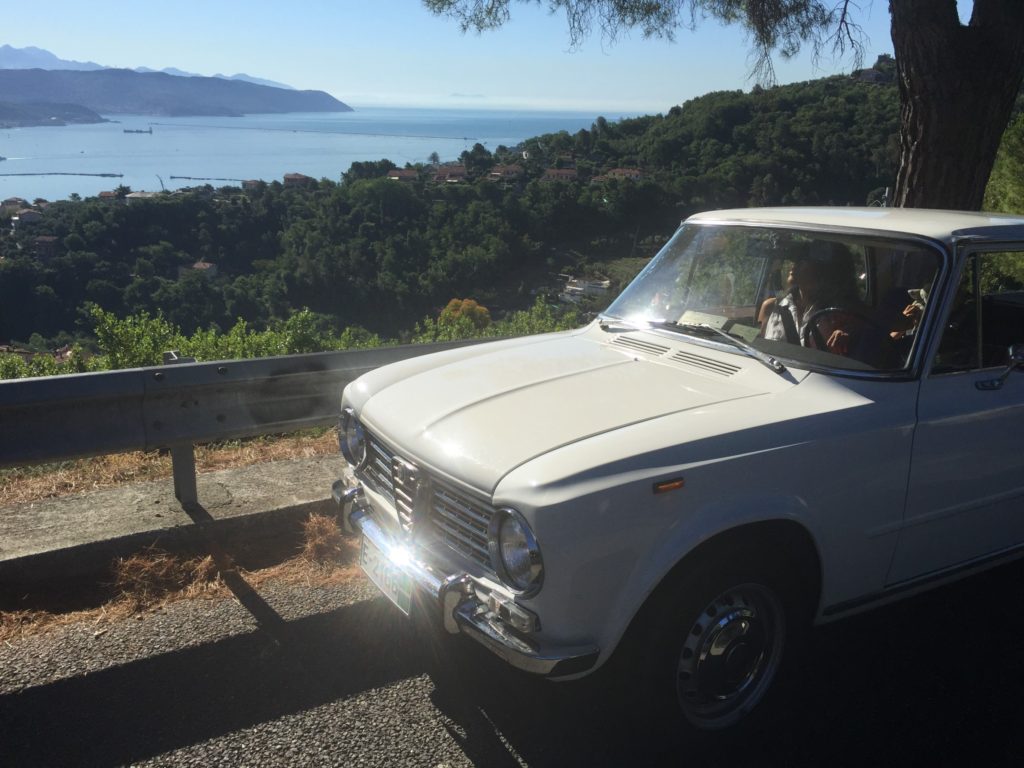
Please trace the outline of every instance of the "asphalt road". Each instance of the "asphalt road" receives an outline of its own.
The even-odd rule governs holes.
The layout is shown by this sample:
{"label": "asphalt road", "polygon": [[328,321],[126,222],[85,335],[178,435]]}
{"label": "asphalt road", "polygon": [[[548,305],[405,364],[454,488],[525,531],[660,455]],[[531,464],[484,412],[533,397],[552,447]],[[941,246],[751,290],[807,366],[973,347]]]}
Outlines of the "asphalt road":
{"label": "asphalt road", "polygon": [[279,645],[235,601],[194,600],[111,625],[79,624],[0,647],[0,766],[113,765],[562,766],[677,765],[714,766],[1018,766],[1024,763],[1024,597],[1024,567],[1015,564],[949,588],[816,630],[786,705],[746,733],[698,742],[673,736],[655,738],[630,716],[644,695],[600,676],[574,684],[554,684],[519,675],[460,637],[439,639],[401,616],[364,584],[327,590],[280,586],[264,590],[263,596],[287,622],[288,639]]}

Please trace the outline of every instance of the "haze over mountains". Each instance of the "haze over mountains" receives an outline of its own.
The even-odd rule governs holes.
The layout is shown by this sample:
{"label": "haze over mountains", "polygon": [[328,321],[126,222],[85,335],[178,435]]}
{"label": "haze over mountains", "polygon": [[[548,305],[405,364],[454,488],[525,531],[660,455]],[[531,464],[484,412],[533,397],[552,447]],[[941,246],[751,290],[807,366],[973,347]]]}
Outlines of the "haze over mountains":
{"label": "haze over mountains", "polygon": [[[0,45],[0,69],[22,69],[71,70],[92,71],[112,68],[90,61],[85,62],[63,59],[47,50],[36,47],[15,48],[7,44]],[[243,81],[271,87],[294,90],[293,86],[271,80],[251,76],[244,73],[237,73],[233,75],[225,75],[218,73],[211,76],[222,79]],[[168,67],[158,70],[143,66],[134,67],[133,71],[143,73],[161,72],[166,74],[187,77],[204,77],[197,73],[188,72],[172,67]]]}
{"label": "haze over mountains", "polygon": [[[98,122],[101,114],[139,114],[159,116],[237,116],[247,114],[300,112],[337,112],[352,111],[349,106],[322,91],[301,90],[244,75],[204,77],[175,70],[163,72],[106,68],[93,62],[79,62],[60,59],[50,52],[36,48],[17,49],[0,45],[0,126],[57,125],[69,122]],[[53,110],[48,114],[47,107],[61,105],[60,116]]]}

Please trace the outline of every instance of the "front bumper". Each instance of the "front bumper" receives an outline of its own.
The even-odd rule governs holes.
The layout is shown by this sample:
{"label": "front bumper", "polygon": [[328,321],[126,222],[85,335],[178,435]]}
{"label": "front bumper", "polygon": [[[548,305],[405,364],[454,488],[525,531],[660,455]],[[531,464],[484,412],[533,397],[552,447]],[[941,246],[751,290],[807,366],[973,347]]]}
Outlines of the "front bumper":
{"label": "front bumper", "polygon": [[[403,549],[404,557],[392,559],[392,566],[400,569],[410,577],[416,589],[440,610],[444,627],[449,633],[467,635],[513,666],[531,673],[552,677],[577,675],[592,669],[600,652],[592,646],[548,646],[530,636],[540,625],[534,615],[516,604],[483,580],[466,573],[444,574],[415,556],[409,556]],[[346,531],[367,537],[381,552],[390,553],[399,548],[391,535],[375,520],[373,509],[365,496],[361,485],[353,477],[335,481],[331,495],[341,508],[342,521]]]}

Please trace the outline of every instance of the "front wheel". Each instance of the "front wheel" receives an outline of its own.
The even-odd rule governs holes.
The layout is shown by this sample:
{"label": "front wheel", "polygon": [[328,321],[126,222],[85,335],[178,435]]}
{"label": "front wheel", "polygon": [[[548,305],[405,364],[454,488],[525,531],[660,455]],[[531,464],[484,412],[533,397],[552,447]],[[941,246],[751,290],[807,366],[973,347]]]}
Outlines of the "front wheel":
{"label": "front wheel", "polygon": [[725,588],[682,624],[690,624],[675,644],[680,645],[675,672],[676,703],[689,724],[703,730],[721,729],[736,724],[760,702],[774,679],[782,659],[786,637],[786,619],[781,599],[771,587],[760,583],[744,583]]}
{"label": "front wheel", "polygon": [[779,567],[759,566],[750,558],[735,558],[736,565],[728,566],[719,561],[693,563],[674,575],[654,593],[639,615],[623,647],[628,656],[629,686],[649,700],[654,721],[682,723],[697,731],[719,731],[747,722],[756,706],[760,715],[766,708],[762,703],[772,689],[786,658],[791,658],[809,624],[805,601],[800,600],[799,580]]}

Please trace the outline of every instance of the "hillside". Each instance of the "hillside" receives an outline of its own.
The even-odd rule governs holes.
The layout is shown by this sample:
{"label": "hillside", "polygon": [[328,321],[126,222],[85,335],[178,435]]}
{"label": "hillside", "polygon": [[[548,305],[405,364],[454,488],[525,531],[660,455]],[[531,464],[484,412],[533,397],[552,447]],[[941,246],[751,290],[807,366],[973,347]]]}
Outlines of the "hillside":
{"label": "hillside", "polygon": [[141,114],[159,116],[234,116],[247,114],[301,112],[350,112],[352,108],[322,91],[303,91],[269,87],[248,82],[211,77],[178,77],[161,73],[141,73],[120,69],[87,71],[28,69],[0,70],[0,102],[77,104],[101,114]]}
{"label": "hillside", "polygon": [[76,104],[42,103],[27,103],[17,104],[0,101],[0,128],[11,128],[44,125],[55,125],[80,124],[104,122],[103,118],[94,111]]}
{"label": "hillside", "polygon": [[[298,186],[275,182],[237,187],[202,187],[125,204],[126,186],[109,199],[77,199],[41,206],[38,219],[12,226],[0,214],[0,289],[0,339],[27,342],[37,351],[106,336],[155,355],[167,348],[193,349],[205,359],[323,349],[326,337],[362,342],[375,339],[452,338],[438,333],[438,311],[453,298],[471,298],[490,310],[497,326],[543,296],[557,294],[566,282],[560,274],[609,278],[614,292],[629,280],[686,215],[698,210],[759,205],[879,205],[896,174],[899,105],[894,82],[859,76],[829,78],[766,89],[709,93],[658,115],[611,122],[599,116],[589,129],[538,136],[513,147],[476,145],[458,158],[459,180],[451,181],[452,164],[409,164],[398,181],[387,178],[396,165],[387,159],[353,162],[338,182],[325,179]],[[997,158],[985,208],[1010,212],[1024,211],[1024,97]],[[14,374],[13,356],[0,354],[0,377]],[[33,375],[54,373],[41,367]]]}
{"label": "hillside", "polygon": [[[531,305],[537,292],[559,292],[558,273],[607,276],[621,286],[688,213],[702,209],[753,205],[862,204],[878,200],[895,175],[898,102],[894,83],[876,84],[849,77],[834,77],[776,88],[706,94],[659,115],[612,122],[598,116],[590,129],[539,136],[514,147],[475,145],[459,159],[467,175],[456,183],[446,182],[445,167],[420,163],[406,183],[387,179],[395,164],[386,160],[353,162],[339,183],[325,179],[303,188],[274,183],[247,188],[200,189],[161,197],[144,206],[92,199],[51,204],[36,221],[0,241],[0,341],[89,332],[81,318],[89,302],[119,316],[160,313],[188,334],[214,326],[228,330],[241,317],[253,328],[269,328],[307,307],[325,326],[341,330],[355,325],[385,336],[400,337],[453,298],[474,298],[496,316]],[[514,169],[510,180],[490,181],[497,167]],[[191,268],[200,260],[217,265],[216,275]],[[37,251],[39,236],[52,240]],[[549,169],[565,171],[553,181]]]}

